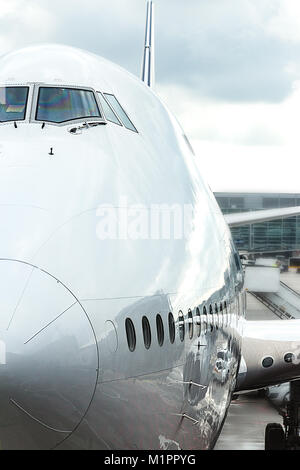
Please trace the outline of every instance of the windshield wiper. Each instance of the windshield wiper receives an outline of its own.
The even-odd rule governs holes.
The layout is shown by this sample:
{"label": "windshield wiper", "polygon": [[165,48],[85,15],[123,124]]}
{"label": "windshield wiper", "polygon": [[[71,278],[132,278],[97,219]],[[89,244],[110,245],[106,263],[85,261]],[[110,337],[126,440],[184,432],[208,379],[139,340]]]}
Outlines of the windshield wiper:
{"label": "windshield wiper", "polygon": [[90,121],[68,129],[68,131],[72,134],[76,134],[81,133],[82,129],[87,129],[93,127],[95,127],[100,125],[104,125],[108,124],[104,121]]}

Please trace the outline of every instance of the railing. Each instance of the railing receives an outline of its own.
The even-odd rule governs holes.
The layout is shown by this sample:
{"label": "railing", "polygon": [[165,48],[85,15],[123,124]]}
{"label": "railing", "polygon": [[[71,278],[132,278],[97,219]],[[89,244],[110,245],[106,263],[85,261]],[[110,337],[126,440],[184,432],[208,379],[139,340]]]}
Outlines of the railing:
{"label": "railing", "polygon": [[300,299],[300,293],[296,291],[286,284],[284,282],[280,281],[280,283],[284,288],[288,290],[295,295]]}
{"label": "railing", "polygon": [[274,313],[281,319],[295,319],[295,317],[289,314],[284,308],[285,307],[280,307],[273,302],[269,299],[265,297],[262,293],[257,293],[250,291],[246,291],[248,292],[252,295],[258,300],[262,303]]}

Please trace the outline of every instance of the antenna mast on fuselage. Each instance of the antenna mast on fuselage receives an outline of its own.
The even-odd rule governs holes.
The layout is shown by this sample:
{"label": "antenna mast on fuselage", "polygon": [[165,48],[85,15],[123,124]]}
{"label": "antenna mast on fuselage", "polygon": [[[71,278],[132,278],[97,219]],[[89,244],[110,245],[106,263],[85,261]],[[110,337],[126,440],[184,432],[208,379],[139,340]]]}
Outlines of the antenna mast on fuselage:
{"label": "antenna mast on fuselage", "polygon": [[154,46],[154,4],[152,0],[147,2],[147,9],[146,26],[145,37],[144,54],[143,58],[141,78],[143,82],[151,88],[153,88],[155,79]]}

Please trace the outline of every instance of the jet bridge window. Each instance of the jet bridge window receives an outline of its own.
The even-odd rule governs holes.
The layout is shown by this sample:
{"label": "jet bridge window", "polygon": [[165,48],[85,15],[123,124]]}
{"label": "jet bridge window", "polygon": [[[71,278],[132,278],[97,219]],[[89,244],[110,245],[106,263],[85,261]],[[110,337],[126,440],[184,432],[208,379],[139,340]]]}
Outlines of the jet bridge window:
{"label": "jet bridge window", "polygon": [[39,91],[36,115],[36,120],[57,123],[61,123],[77,119],[93,118],[102,118],[93,92],[89,90],[76,89],[56,87],[40,87]]}
{"label": "jet bridge window", "polygon": [[122,107],[118,101],[115,96],[107,93],[103,93],[105,98],[119,117],[126,128],[135,132],[137,132],[137,130]]}
{"label": "jet bridge window", "polygon": [[15,121],[24,120],[25,118],[28,96],[29,91],[29,87],[9,87],[0,87],[0,122]]}

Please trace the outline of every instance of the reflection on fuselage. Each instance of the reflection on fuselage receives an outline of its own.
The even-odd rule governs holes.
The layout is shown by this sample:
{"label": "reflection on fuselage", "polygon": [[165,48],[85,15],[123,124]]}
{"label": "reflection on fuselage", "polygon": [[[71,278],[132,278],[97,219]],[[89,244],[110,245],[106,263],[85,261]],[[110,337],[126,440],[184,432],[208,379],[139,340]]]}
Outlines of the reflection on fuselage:
{"label": "reflection on fuselage", "polygon": [[[25,120],[0,124],[0,214],[4,229],[1,234],[0,253],[0,270],[3,283],[1,328],[7,345],[7,363],[0,371],[0,399],[5,408],[5,423],[0,425],[1,448],[96,448],[127,449],[187,448],[195,449],[212,447],[221,427],[235,383],[240,354],[240,342],[244,309],[241,268],[238,262],[229,231],[212,193],[199,174],[199,163],[189,146],[182,130],[167,109],[150,90],[127,72],[96,56],[67,47],[47,45],[29,48],[1,58],[0,83],[7,83],[9,77],[15,77],[10,85],[20,86],[30,84],[29,104]],[[120,202],[126,198],[132,206],[143,205],[146,213],[151,205],[190,205],[193,210],[186,236],[179,238],[142,237],[135,239],[120,234],[102,239],[98,237],[99,206],[115,208],[114,216],[121,219]],[[101,102],[96,92],[104,89],[110,97],[116,94],[130,119],[126,126],[117,110],[115,122],[96,117],[64,123],[35,121],[40,83],[92,91],[101,111]],[[94,119],[104,125],[89,125],[89,119]],[[55,80],[49,76],[49,63]]]}

